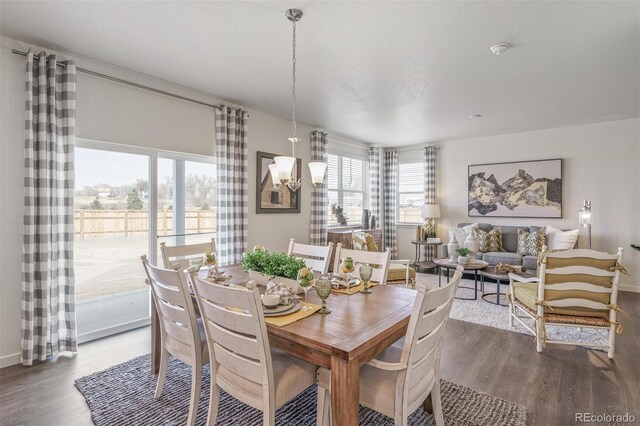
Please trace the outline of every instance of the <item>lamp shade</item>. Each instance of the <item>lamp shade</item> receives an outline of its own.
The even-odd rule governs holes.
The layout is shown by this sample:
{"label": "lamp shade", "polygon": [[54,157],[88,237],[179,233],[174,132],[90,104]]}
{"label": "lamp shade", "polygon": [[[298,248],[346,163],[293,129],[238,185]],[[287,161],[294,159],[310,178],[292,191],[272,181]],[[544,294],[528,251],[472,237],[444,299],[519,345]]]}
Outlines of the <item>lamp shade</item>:
{"label": "lamp shade", "polygon": [[294,157],[286,156],[275,156],[274,159],[278,172],[278,176],[281,181],[288,181],[292,176],[292,171],[294,164],[296,160]]}
{"label": "lamp shade", "polygon": [[270,172],[272,180],[273,185],[275,186],[280,184],[279,173],[277,165],[274,163],[268,165]]}
{"label": "lamp shade", "polygon": [[309,162],[309,167],[312,179],[312,184],[322,184],[324,180],[325,173],[327,168],[327,163],[319,162]]}
{"label": "lamp shade", "polygon": [[439,218],[441,217],[440,206],[437,204],[423,204],[422,211],[422,217],[425,218]]}

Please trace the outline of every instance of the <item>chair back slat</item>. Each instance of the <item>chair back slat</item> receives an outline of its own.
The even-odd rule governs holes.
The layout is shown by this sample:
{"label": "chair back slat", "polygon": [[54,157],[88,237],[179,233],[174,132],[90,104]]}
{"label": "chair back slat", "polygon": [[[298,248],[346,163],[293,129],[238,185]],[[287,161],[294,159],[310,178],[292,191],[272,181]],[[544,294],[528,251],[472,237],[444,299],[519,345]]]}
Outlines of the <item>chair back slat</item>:
{"label": "chair back slat", "polygon": [[288,255],[292,255],[297,258],[304,260],[307,267],[318,273],[323,274],[328,272],[329,264],[333,248],[333,243],[330,243],[326,246],[318,246],[296,243],[295,239],[291,239],[289,244]]}
{"label": "chair back slat", "polygon": [[547,283],[545,286],[548,291],[584,291],[596,293],[611,293],[613,288],[582,282],[563,282],[565,283],[549,284]]}
{"label": "chair back slat", "polygon": [[218,343],[221,346],[228,349],[232,352],[251,359],[256,360],[260,358],[260,356],[257,339],[254,337],[236,333],[220,326],[210,321],[206,321],[207,331],[214,341]]}
{"label": "chair back slat", "polygon": [[565,298],[551,301],[548,300],[544,302],[551,307],[579,307],[592,309],[599,310],[605,310],[609,309],[608,304],[603,303],[590,300],[586,298]]}
{"label": "chair back slat", "polygon": [[424,338],[430,335],[444,323],[448,314],[449,309],[448,303],[444,303],[434,310],[424,315],[422,320],[417,323],[415,330],[416,341],[419,342]]}
{"label": "chair back slat", "polygon": [[[389,249],[383,252],[373,252],[349,249],[344,249],[339,242],[336,248],[336,252],[333,271],[336,272],[340,272],[340,265],[347,257],[351,257],[356,265],[359,263],[366,263],[375,266],[373,269],[371,281],[385,284],[387,277],[390,259],[390,253]],[[357,272],[353,275],[358,276]]]}
{"label": "chair back slat", "polygon": [[202,258],[206,252],[216,253],[216,248],[215,239],[212,238],[210,242],[178,246],[167,246],[164,242],[160,243],[160,248],[163,260],[164,267],[167,269],[186,269],[190,266],[189,263],[190,259],[198,258]]}
{"label": "chair back slat", "polygon": [[152,292],[153,298],[158,315],[163,339],[168,336],[192,348],[194,353],[200,353],[201,346],[195,311],[184,273],[180,271],[161,269],[149,264],[145,256],[142,256],[143,263]]}
{"label": "chair back slat", "polygon": [[[275,393],[271,355],[259,291],[251,280],[246,287],[234,287],[224,286],[196,278],[194,284],[197,301],[205,323],[205,330],[212,360],[213,376],[221,388],[257,409],[273,404]],[[261,386],[263,390],[262,398],[243,387],[247,380]]]}
{"label": "chair back slat", "polygon": [[216,342],[213,343],[215,361],[218,365],[243,378],[251,381],[255,383],[262,384],[262,367],[259,361],[252,360],[249,358],[238,355],[220,345]]}
{"label": "chair back slat", "polygon": [[554,275],[594,275],[600,277],[613,277],[615,274],[615,272],[593,267],[585,266],[565,266],[567,267],[553,268],[547,268],[547,274],[549,275],[553,274]]}

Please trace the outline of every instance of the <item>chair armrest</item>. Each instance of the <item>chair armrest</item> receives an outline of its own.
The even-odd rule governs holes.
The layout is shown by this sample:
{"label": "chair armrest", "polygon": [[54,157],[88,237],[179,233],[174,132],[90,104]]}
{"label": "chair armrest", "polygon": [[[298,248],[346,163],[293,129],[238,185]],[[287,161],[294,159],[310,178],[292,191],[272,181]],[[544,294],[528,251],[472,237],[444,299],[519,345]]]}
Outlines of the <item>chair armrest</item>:
{"label": "chair armrest", "polygon": [[413,263],[411,260],[405,259],[394,259],[389,261],[390,264],[397,264],[406,265],[408,266]]}
{"label": "chair armrest", "polygon": [[513,273],[509,273],[508,275],[510,280],[513,281],[525,283],[534,283],[539,282],[539,278],[538,277],[534,277],[526,278]]}
{"label": "chair armrest", "polygon": [[394,363],[386,362],[373,358],[366,364],[371,366],[382,370],[391,371],[399,371],[407,369],[407,364],[398,362]]}

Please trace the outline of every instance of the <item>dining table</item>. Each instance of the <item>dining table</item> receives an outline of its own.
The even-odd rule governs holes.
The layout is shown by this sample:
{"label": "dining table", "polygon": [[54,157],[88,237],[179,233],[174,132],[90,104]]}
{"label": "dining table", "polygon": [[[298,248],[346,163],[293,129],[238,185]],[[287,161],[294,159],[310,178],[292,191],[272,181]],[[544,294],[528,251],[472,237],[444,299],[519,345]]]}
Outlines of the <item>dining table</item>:
{"label": "dining table", "polygon": [[[332,424],[344,426],[358,425],[359,408],[359,368],[405,335],[416,295],[414,290],[388,285],[378,285],[368,294],[355,293],[351,295],[332,291],[326,303],[331,310],[330,314],[315,314],[281,327],[267,323],[267,330],[270,344],[287,353],[331,370],[331,406]],[[152,303],[151,332],[152,373],[157,374],[159,367],[161,346],[159,325],[155,308]],[[231,276],[231,283],[244,286],[249,280],[249,276],[238,264],[217,268]],[[309,292],[308,297],[310,303],[319,303],[320,299],[315,292]]]}

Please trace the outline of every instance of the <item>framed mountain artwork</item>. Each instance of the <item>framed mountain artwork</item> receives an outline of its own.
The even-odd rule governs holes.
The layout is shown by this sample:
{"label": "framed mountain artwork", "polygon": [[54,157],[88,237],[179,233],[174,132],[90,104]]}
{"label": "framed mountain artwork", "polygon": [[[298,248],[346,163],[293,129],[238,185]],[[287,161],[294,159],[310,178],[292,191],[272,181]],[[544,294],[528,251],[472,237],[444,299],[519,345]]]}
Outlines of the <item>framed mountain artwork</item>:
{"label": "framed mountain artwork", "polygon": [[515,217],[538,218],[562,218],[562,159],[556,159],[544,160],[473,165],[468,166],[468,216],[473,217]]}

